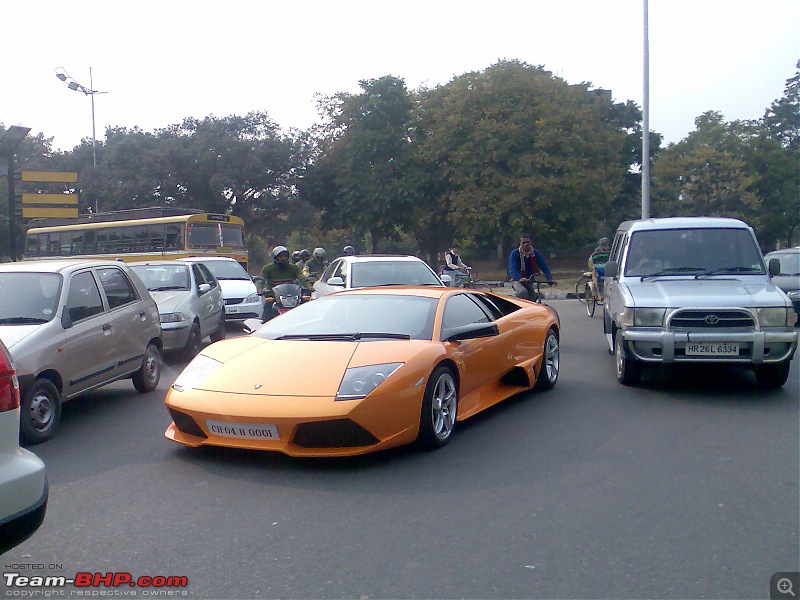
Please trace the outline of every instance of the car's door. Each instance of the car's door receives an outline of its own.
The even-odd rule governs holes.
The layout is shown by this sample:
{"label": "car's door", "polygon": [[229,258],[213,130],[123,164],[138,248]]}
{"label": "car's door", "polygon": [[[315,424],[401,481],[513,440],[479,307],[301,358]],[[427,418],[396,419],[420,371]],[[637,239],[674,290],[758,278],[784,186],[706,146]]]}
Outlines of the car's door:
{"label": "car's door", "polygon": [[[217,281],[204,265],[200,263],[192,263],[191,268],[194,280],[192,301],[196,304],[196,313],[200,320],[201,336],[205,337],[217,329],[222,309],[221,291]],[[211,287],[206,291],[200,291],[201,284],[207,284]]]}
{"label": "car's door", "polygon": [[606,334],[610,336],[612,332],[611,324],[613,320],[613,316],[619,313],[624,307],[624,299],[621,293],[620,288],[619,274],[624,267],[623,260],[627,246],[628,232],[624,230],[618,231],[612,246],[609,258],[609,261],[614,261],[617,265],[617,274],[613,277],[606,276],[604,282],[604,330]]}
{"label": "car's door", "polygon": [[118,352],[117,345],[117,331],[100,291],[93,269],[88,268],[72,273],[64,287],[66,299],[63,311],[67,313],[70,326],[65,329],[65,340],[57,367],[62,375],[64,396],[69,397],[101,384],[115,377],[119,372],[116,357]]}
{"label": "car's door", "polygon": [[148,322],[148,317],[143,301],[125,272],[119,267],[97,267],[95,270],[109,309],[110,323],[114,331],[114,341],[115,359],[121,373],[134,372],[141,363],[143,355],[150,337],[150,328],[146,326]]}
{"label": "car's door", "polygon": [[[484,385],[504,372],[508,358],[505,346],[508,342],[509,333],[507,329],[496,336],[452,342],[447,342],[459,366],[461,405],[458,412],[462,416],[483,408],[489,399],[473,393]],[[487,323],[493,320],[483,307],[473,298],[473,294],[465,292],[451,296],[446,301],[442,317],[441,338],[445,338],[451,329],[474,323]]]}

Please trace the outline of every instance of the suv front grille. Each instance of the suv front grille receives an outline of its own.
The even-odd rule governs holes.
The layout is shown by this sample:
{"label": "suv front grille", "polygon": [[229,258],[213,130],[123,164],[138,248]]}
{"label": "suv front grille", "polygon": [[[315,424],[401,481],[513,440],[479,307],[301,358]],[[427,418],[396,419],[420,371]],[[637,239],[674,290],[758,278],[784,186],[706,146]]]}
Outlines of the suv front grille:
{"label": "suv front grille", "polygon": [[735,329],[752,331],[756,329],[755,322],[751,314],[745,311],[735,310],[694,309],[690,310],[682,310],[675,313],[670,320],[669,329],[673,331],[680,330],[691,330],[714,331]]}

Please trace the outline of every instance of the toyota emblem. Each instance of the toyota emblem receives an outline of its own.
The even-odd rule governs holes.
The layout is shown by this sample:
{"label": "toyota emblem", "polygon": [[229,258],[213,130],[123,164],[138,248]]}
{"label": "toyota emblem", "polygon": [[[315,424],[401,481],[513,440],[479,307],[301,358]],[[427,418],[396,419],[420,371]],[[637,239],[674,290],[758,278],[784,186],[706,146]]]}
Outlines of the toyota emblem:
{"label": "toyota emblem", "polygon": [[720,320],[718,316],[713,314],[706,316],[705,321],[708,325],[714,325],[718,324]]}

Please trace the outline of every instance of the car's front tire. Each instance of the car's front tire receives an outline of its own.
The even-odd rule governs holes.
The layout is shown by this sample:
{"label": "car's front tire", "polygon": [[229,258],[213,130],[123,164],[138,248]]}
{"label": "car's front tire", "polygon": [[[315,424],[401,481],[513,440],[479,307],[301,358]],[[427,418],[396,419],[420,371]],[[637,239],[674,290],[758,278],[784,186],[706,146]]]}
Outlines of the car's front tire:
{"label": "car's front tire", "polygon": [[624,385],[631,385],[639,382],[641,374],[641,366],[630,354],[628,350],[621,331],[617,331],[614,337],[614,353],[616,369],[616,375],[619,382]]}
{"label": "car's front tire", "polygon": [[20,437],[22,441],[32,444],[42,443],[52,437],[59,423],[61,414],[61,404],[60,393],[54,384],[48,379],[41,378],[34,381],[21,403],[20,410]]}
{"label": "car's front tire", "polygon": [[157,389],[160,380],[161,366],[161,354],[159,350],[153,343],[147,345],[140,369],[134,373],[132,377],[133,384],[136,390],[141,393],[148,393]]}
{"label": "car's front tire", "polygon": [[764,364],[755,366],[754,369],[758,387],[763,390],[778,390],[787,382],[790,371],[791,363],[790,359],[777,363]]}
{"label": "car's front tire", "polygon": [[192,325],[188,339],[182,351],[183,359],[190,360],[199,353],[202,347],[202,340],[200,327],[198,323],[194,322]]}
{"label": "car's front tire", "polygon": [[226,335],[226,324],[225,315],[223,311],[220,316],[220,320],[217,329],[210,334],[210,341],[215,342],[225,339]]}
{"label": "car's front tire", "polygon": [[458,408],[458,390],[452,370],[444,365],[435,369],[431,375],[426,386],[421,412],[418,442],[424,447],[430,449],[436,449],[445,446],[449,441],[455,428]]}
{"label": "car's front tire", "polygon": [[535,389],[544,391],[552,389],[556,384],[558,379],[560,368],[560,350],[558,337],[552,327],[545,337],[541,369],[535,385]]}

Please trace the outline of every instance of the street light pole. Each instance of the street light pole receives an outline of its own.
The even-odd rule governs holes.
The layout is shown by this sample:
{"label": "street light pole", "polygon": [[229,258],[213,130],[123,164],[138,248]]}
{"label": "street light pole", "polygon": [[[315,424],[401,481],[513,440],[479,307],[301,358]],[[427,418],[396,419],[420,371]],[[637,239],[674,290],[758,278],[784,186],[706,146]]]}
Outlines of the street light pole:
{"label": "street light pole", "polygon": [[641,213],[642,219],[650,219],[650,150],[649,127],[649,27],[648,0],[643,0],[643,12],[644,20],[643,27],[644,31],[643,58],[643,114],[642,137],[642,168],[641,173],[642,177],[641,186],[642,200]]}
{"label": "street light pole", "polygon": [[89,94],[91,98],[92,127],[92,134],[93,156],[93,167],[97,168],[96,141],[95,116],[95,112],[94,95],[99,92],[94,91],[93,86],[93,82],[92,69],[90,66],[89,70],[90,80],[90,90],[92,90]]}

